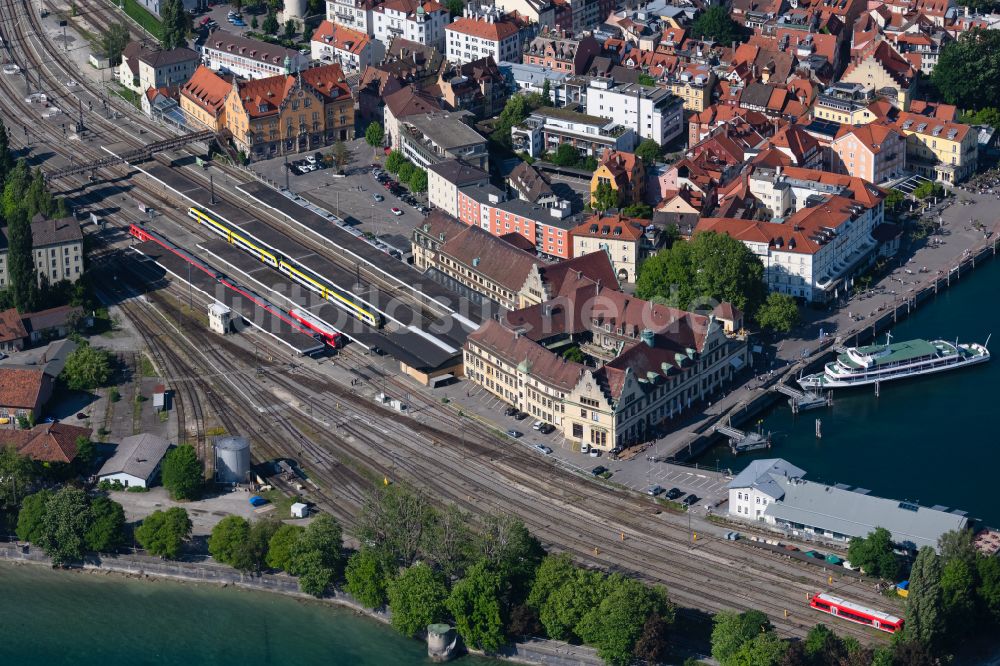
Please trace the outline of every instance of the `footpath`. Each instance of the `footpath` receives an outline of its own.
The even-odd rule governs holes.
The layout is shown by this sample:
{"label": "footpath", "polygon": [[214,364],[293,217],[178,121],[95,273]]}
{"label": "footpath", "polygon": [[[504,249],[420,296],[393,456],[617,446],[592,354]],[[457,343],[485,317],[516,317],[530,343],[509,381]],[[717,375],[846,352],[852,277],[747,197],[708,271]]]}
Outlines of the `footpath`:
{"label": "footpath", "polygon": [[[342,606],[386,624],[390,623],[390,612],[373,610],[364,607],[349,595],[339,590],[318,600],[299,591],[297,579],[286,574],[263,574],[256,576],[243,574],[228,566],[215,563],[209,558],[198,560],[170,561],[139,554],[121,554],[117,555],[97,555],[86,558],[81,567],[84,571],[113,573],[135,578],[154,577],[188,582],[205,583],[269,592]],[[573,645],[563,642],[535,638],[504,646],[498,654],[489,656],[521,663],[566,666],[577,664],[598,666],[604,663],[593,648]],[[51,567],[51,559],[39,548],[11,543],[0,543],[0,560],[41,565]]]}

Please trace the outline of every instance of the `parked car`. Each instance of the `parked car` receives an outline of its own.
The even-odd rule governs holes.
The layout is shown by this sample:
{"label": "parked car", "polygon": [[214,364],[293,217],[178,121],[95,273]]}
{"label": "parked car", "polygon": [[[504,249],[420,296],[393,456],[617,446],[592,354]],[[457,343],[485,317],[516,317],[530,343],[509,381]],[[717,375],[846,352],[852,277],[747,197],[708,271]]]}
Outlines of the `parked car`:
{"label": "parked car", "polygon": [[77,413],[76,418],[80,420],[88,419],[88,415],[86,413],[80,412],[81,413]]}
{"label": "parked car", "polygon": [[540,429],[543,424],[543,422],[539,421],[535,421],[532,425],[532,429],[537,431],[541,430]]}
{"label": "parked car", "polygon": [[590,447],[589,443],[583,441],[580,445],[580,452],[583,454],[588,454],[590,451]]}
{"label": "parked car", "polygon": [[553,451],[550,447],[543,445],[539,444],[534,446],[534,448],[545,455],[551,455]]}
{"label": "parked car", "polygon": [[593,476],[599,476],[607,472],[607,468],[599,465],[595,467],[590,471]]}
{"label": "parked car", "polygon": [[543,434],[549,434],[555,431],[555,426],[548,423],[544,423],[539,430]]}
{"label": "parked car", "polygon": [[236,19],[232,21],[232,25],[236,26],[237,27],[246,27],[247,24],[241,19]]}
{"label": "parked car", "polygon": [[591,447],[589,453],[590,457],[592,457],[596,458],[601,456],[601,452],[599,449]]}
{"label": "parked car", "polygon": [[507,435],[515,439],[517,439],[523,436],[523,435],[524,434],[517,430],[513,429],[509,429],[507,432]]}
{"label": "parked car", "polygon": [[373,194],[373,197],[374,201],[379,202],[383,202],[384,200],[384,196],[376,193],[377,194]]}
{"label": "parked car", "polygon": [[741,535],[737,532],[733,531],[726,533],[726,539],[731,541],[735,541],[739,539]]}
{"label": "parked car", "polygon": [[700,498],[694,494],[690,494],[681,502],[687,506],[691,506],[697,503]]}
{"label": "parked car", "polygon": [[666,498],[670,500],[675,500],[684,495],[683,491],[682,491],[675,487],[674,487],[668,490],[666,494]]}
{"label": "parked car", "polygon": [[519,420],[517,421],[523,420],[528,417],[527,413],[522,411],[518,411],[514,416],[515,420]]}
{"label": "parked car", "polygon": [[645,492],[649,495],[655,497],[662,493],[664,490],[661,486],[657,485],[652,485],[647,487]]}
{"label": "parked car", "polygon": [[511,406],[510,406],[505,409],[504,414],[504,415],[509,417],[512,416],[516,415],[518,411],[515,407]]}

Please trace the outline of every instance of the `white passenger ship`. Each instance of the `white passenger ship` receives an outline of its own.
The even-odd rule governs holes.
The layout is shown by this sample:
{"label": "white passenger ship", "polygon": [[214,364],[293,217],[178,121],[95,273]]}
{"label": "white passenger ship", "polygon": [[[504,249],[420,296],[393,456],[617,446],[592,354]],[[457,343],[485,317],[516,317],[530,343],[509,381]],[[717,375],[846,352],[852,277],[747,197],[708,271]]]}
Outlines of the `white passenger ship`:
{"label": "white passenger ship", "polygon": [[987,347],[989,337],[985,344],[976,343],[962,344],[940,340],[929,341],[918,339],[901,342],[893,342],[890,334],[884,345],[873,345],[843,349],[835,361],[826,364],[823,372],[802,377],[797,382],[805,390],[851,387],[940,372],[988,361],[991,357]]}

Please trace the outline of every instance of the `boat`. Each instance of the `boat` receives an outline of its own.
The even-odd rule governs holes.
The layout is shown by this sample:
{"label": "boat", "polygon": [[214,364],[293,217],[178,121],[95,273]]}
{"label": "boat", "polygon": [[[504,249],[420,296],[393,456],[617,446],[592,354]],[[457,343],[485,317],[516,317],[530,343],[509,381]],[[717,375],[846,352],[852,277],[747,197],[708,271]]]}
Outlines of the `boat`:
{"label": "boat", "polygon": [[802,377],[797,381],[804,390],[852,387],[917,376],[951,370],[988,361],[991,355],[987,348],[989,337],[985,344],[973,343],[961,344],[956,341],[914,339],[900,342],[894,342],[889,334],[884,345],[875,344],[866,346],[838,349],[839,353],[835,360],[825,365],[823,372]]}

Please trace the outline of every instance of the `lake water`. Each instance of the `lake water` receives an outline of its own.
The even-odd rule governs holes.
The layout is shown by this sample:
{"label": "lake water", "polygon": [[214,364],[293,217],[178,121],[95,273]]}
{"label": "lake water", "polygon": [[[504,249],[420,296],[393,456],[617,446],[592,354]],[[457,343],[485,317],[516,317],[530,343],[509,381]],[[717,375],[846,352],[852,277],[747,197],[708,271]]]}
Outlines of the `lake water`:
{"label": "lake water", "polygon": [[[734,457],[726,446],[715,447],[700,458],[702,462],[740,470],[753,458],[781,457],[807,471],[807,478],[828,483],[840,483],[867,488],[877,495],[964,510],[989,525],[1000,526],[1000,507],[992,496],[1000,469],[1000,434],[992,417],[1000,413],[1000,358],[968,369],[882,384],[876,399],[873,386],[834,392],[834,406],[794,415],[784,401],[764,417],[764,429],[775,432],[772,449]],[[895,340],[918,338],[984,342],[992,332],[991,351],[1000,351],[1000,311],[997,307],[996,287],[1000,282],[1000,263],[994,260],[920,308],[892,331]],[[822,439],[815,438],[815,419],[822,419]]]}
{"label": "lake water", "polygon": [[[0,664],[15,666],[111,666],[120,664],[170,666],[260,665],[293,666],[323,665],[398,666],[430,663],[424,643],[406,639],[387,626],[344,609],[273,594],[168,581],[130,580],[119,576],[50,570],[36,565],[16,565],[0,561]],[[467,657],[455,662],[465,666],[485,666],[496,661]]]}

